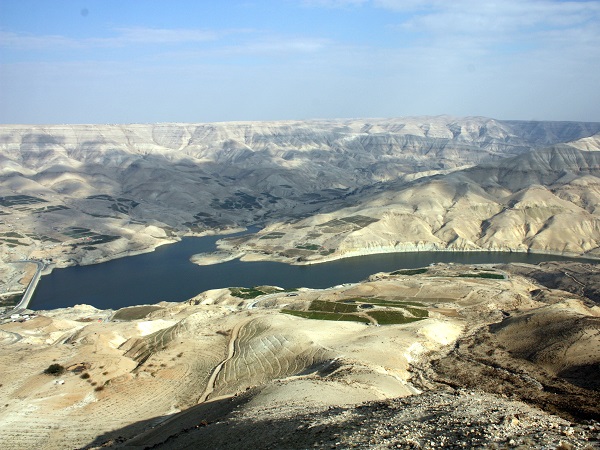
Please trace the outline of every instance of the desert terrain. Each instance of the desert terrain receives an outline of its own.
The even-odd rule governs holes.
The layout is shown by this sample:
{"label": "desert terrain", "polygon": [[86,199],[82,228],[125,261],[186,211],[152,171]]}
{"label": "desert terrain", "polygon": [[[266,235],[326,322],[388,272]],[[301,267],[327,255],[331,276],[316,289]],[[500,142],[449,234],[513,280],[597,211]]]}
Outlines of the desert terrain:
{"label": "desert terrain", "polygon": [[[600,365],[600,306],[590,298],[549,287],[517,273],[541,269],[529,265],[465,266],[440,264],[419,270],[375,274],[363,282],[321,290],[301,289],[288,292],[275,287],[231,288],[204,292],[184,303],[167,303],[105,311],[82,305],[60,310],[40,311],[31,320],[0,325],[2,373],[0,423],[4,448],[95,448],[107,446],[125,448],[241,448],[378,447],[419,445],[425,449],[463,442],[465,446],[565,446],[597,448],[600,443],[598,372]],[[54,363],[65,369],[57,374],[43,373]],[[593,283],[600,281],[596,272]]]}
{"label": "desert terrain", "polygon": [[213,234],[258,225],[264,228],[258,235],[243,242],[223,242],[223,258],[268,259],[300,264],[360,254],[421,249],[531,251],[596,257],[600,236],[598,222],[598,158],[600,123],[503,121],[487,118],[438,116],[408,118],[191,124],[71,125],[0,125],[0,293],[4,296],[25,290],[24,266],[14,262],[31,259],[46,261],[46,271],[76,264],[90,264],[147,251],[189,235]]}
{"label": "desert terrain", "polygon": [[87,304],[47,311],[19,311],[28,317],[9,318],[41,264],[44,274],[56,268],[97,263],[148,251],[190,235],[225,234],[257,225],[259,232],[219,240],[217,252],[192,256],[193,264],[214,264],[235,258],[305,264],[374,253],[429,250],[533,252],[600,259],[600,123],[504,121],[486,118],[437,116],[390,119],[130,125],[0,125],[0,306],[4,312],[0,330],[0,432],[3,448],[229,448],[600,448],[600,305],[600,274],[597,265],[579,262],[479,265],[436,264],[423,268],[377,273],[360,282],[323,289],[240,286],[202,292],[185,302],[151,304],[103,311]]}

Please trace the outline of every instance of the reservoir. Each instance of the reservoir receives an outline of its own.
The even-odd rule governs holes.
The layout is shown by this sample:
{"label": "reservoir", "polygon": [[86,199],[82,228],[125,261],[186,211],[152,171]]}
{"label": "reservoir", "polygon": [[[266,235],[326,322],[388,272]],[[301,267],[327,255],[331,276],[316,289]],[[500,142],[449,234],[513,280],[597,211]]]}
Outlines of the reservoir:
{"label": "reservoir", "polygon": [[558,260],[571,260],[575,258],[538,254],[494,252],[425,252],[391,253],[352,257],[325,263],[306,266],[295,266],[274,262],[243,262],[236,260],[214,265],[200,266],[190,263],[189,258],[194,254],[215,251],[215,242],[225,236],[210,236],[206,237],[184,237],[180,242],[159,247],[153,252],[122,258],[99,264],[56,269],[49,275],[42,277],[28,308],[36,310],[52,309],[72,306],[76,304],[88,304],[100,309],[117,309],[127,306],[156,303],[162,301],[180,302],[188,299],[206,290],[229,287],[251,287],[261,285],[272,285],[287,288],[301,287],[324,288],[346,283],[358,282],[377,272],[388,272],[400,269],[421,267],[438,262],[451,262],[463,264],[520,262],[535,264],[543,261]]}

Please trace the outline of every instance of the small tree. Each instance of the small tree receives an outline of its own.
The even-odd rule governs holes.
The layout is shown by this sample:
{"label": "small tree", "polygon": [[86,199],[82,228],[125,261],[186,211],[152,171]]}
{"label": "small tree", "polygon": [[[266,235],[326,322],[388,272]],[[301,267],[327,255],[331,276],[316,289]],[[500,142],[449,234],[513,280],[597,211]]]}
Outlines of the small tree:
{"label": "small tree", "polygon": [[65,368],[61,365],[56,363],[52,364],[48,367],[48,368],[44,370],[44,373],[47,374],[51,375],[58,376],[65,372]]}

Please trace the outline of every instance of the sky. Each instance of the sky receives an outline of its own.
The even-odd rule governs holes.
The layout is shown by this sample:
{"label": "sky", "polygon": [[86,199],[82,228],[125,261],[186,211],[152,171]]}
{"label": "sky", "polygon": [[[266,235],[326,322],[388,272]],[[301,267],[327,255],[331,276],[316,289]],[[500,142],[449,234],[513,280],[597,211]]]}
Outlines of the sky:
{"label": "sky", "polygon": [[484,116],[499,119],[600,121],[600,1],[519,0],[121,0],[0,0],[0,123],[48,124],[73,123],[131,123],[376,118],[429,115]]}

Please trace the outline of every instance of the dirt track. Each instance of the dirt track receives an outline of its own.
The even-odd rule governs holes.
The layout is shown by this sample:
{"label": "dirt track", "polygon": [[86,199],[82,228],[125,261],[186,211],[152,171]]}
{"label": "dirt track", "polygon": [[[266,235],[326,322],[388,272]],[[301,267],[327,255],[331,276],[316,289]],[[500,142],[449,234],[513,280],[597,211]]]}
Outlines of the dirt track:
{"label": "dirt track", "polygon": [[235,356],[235,345],[241,329],[253,319],[249,319],[238,322],[232,329],[227,349],[228,352],[226,358],[218,364],[212,372],[205,389],[203,393],[198,400],[199,404],[205,402],[215,389],[215,382],[225,364]]}

